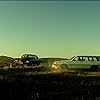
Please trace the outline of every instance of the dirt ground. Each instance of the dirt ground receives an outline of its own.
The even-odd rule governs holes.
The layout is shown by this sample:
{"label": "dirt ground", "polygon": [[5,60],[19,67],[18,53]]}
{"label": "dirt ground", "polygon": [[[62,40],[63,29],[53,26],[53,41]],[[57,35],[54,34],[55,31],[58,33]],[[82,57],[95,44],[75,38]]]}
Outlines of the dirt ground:
{"label": "dirt ground", "polygon": [[38,100],[100,100],[100,72],[88,72],[70,71],[59,71],[37,72],[33,72],[29,70],[23,71],[23,69],[10,69],[8,70],[1,70],[0,73],[0,100]]}

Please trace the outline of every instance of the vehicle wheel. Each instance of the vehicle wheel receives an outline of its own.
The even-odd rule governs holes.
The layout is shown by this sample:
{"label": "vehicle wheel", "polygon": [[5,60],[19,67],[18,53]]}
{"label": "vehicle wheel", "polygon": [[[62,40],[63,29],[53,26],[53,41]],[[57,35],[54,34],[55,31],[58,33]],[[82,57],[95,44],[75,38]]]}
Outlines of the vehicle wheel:
{"label": "vehicle wheel", "polygon": [[60,67],[62,70],[68,70],[69,68],[67,64],[61,64]]}
{"label": "vehicle wheel", "polygon": [[93,65],[90,67],[90,71],[98,71],[99,69],[98,65]]}

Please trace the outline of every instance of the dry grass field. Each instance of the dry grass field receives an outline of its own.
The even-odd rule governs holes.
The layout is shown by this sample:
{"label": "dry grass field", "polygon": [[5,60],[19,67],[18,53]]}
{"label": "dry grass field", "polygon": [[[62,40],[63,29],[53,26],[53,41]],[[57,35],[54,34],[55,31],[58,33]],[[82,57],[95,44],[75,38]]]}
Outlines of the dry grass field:
{"label": "dry grass field", "polygon": [[56,99],[65,100],[100,100],[100,72],[88,72],[70,71],[71,72],[66,71],[58,72],[54,71],[50,72],[52,71],[45,72],[47,71],[41,72],[24,71],[21,69],[10,69],[8,70],[2,70],[2,73],[0,73],[0,97],[5,99],[16,100],[58,100]]}
{"label": "dry grass field", "polygon": [[[0,69],[0,100],[100,100],[100,72],[79,71],[71,70],[70,71],[66,70],[62,70],[54,71],[56,70],[51,70],[51,67],[49,66],[50,62],[51,62],[55,61],[51,59],[42,59],[44,60],[42,64],[42,65],[35,67],[30,67],[24,68],[20,66],[17,66],[13,68],[9,68],[9,66],[5,65],[8,67],[2,66]],[[6,65],[8,60],[9,61],[7,57],[6,61]],[[5,62],[1,63],[4,64],[4,63]]]}

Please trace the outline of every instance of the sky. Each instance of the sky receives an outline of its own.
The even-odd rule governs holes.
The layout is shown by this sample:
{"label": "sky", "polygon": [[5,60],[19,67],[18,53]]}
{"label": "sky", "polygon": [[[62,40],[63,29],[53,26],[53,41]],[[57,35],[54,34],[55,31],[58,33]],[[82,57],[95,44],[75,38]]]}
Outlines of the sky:
{"label": "sky", "polygon": [[19,57],[24,54],[28,53],[29,54],[35,54],[40,57],[62,57],[67,58],[71,57],[75,55],[100,55],[100,44],[99,46],[100,40],[100,2],[98,1],[0,1],[0,56],[4,55],[7,56],[15,57]]}

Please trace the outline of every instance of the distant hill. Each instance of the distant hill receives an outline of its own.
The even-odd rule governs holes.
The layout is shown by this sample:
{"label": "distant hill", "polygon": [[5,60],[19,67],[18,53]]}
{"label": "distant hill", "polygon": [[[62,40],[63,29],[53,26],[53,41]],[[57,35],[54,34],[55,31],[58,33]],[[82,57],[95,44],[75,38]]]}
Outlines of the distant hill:
{"label": "distant hill", "polygon": [[0,67],[7,66],[9,66],[12,62],[14,59],[10,57],[4,56],[0,56]]}

